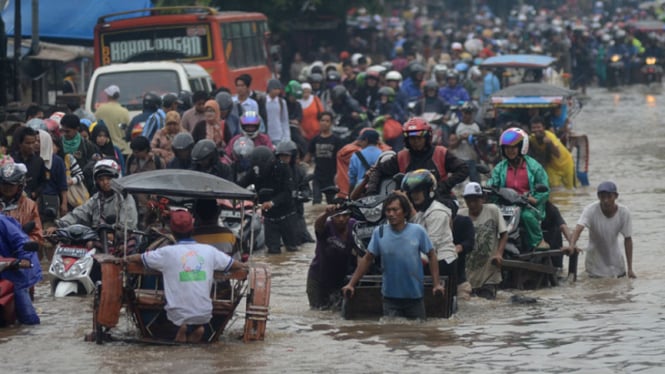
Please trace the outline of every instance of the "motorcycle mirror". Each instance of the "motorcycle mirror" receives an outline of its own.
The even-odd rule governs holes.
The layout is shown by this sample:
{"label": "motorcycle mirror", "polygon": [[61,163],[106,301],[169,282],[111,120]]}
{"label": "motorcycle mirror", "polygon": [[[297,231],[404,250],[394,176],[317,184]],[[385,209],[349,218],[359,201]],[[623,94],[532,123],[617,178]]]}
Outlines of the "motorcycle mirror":
{"label": "motorcycle mirror", "polygon": [[535,191],[539,193],[549,192],[549,187],[543,184],[537,184],[535,187]]}
{"label": "motorcycle mirror", "polygon": [[396,188],[400,188],[402,183],[402,181],[405,175],[404,173],[398,173],[394,175],[392,179],[396,184]]}
{"label": "motorcycle mirror", "polygon": [[258,193],[259,201],[266,201],[270,200],[270,199],[274,193],[274,189],[268,188],[262,188],[264,189],[260,189]]}
{"label": "motorcycle mirror", "polygon": [[489,174],[490,172],[490,168],[486,165],[482,164],[478,164],[476,167],[478,173],[483,174]]}
{"label": "motorcycle mirror", "polygon": [[22,226],[22,231],[27,234],[31,233],[34,229],[36,225],[34,221],[32,221],[27,223]]}
{"label": "motorcycle mirror", "polygon": [[38,243],[34,241],[29,241],[25,243],[24,242],[23,250],[29,252],[38,252],[40,247]]}

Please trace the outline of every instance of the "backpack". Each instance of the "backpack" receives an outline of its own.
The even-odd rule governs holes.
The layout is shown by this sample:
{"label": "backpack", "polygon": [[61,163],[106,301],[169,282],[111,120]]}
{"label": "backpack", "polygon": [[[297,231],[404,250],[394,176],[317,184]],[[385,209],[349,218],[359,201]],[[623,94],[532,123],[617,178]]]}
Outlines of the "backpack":
{"label": "backpack", "polygon": [[[445,168],[445,161],[447,150],[445,147],[436,145],[434,149],[432,159],[437,169],[439,176],[439,181],[447,180],[447,172]],[[405,172],[410,163],[410,152],[406,149],[398,152],[398,161],[399,171],[403,173]]]}

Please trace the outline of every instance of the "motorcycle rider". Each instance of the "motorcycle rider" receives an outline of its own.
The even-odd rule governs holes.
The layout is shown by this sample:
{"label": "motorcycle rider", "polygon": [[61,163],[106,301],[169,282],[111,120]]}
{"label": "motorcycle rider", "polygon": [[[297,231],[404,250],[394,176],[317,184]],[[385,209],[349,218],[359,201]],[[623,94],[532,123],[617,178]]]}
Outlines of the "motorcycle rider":
{"label": "motorcycle rider", "polygon": [[333,111],[339,119],[339,126],[343,126],[348,128],[353,129],[360,123],[366,120],[367,116],[356,100],[351,97],[346,89],[343,85],[338,85],[331,90],[332,106]]}
{"label": "motorcycle rider", "polygon": [[245,187],[253,183],[258,192],[258,196],[264,216],[265,241],[269,254],[276,254],[281,253],[280,246],[280,240],[284,241],[287,251],[297,251],[296,214],[293,193],[295,189],[295,184],[292,172],[288,165],[276,161],[273,151],[265,146],[256,146],[252,153],[252,171],[248,173],[238,181],[239,185]]}
{"label": "motorcycle rider", "polygon": [[438,94],[439,87],[436,81],[427,81],[424,86],[424,97],[418,101],[414,109],[414,111],[417,116],[421,116],[425,113],[435,113],[443,116],[448,112],[449,106]]}
{"label": "motorcycle rider", "polygon": [[[527,196],[528,201],[536,209],[526,208],[521,210],[520,217],[520,223],[526,232],[523,242],[528,250],[539,248],[549,248],[543,239],[541,223],[545,215],[545,204],[549,197],[549,183],[547,174],[542,166],[533,158],[527,155],[529,147],[529,137],[525,131],[513,126],[502,133],[499,143],[504,159],[496,165],[492,172],[491,178],[487,181],[487,185],[497,188],[512,188],[518,193]],[[544,185],[548,188],[547,192],[536,192],[536,185]]]}
{"label": "motorcycle rider", "polygon": [[192,164],[190,169],[214,175],[227,180],[232,181],[232,174],[231,169],[228,165],[221,162],[219,153],[214,142],[208,139],[202,139],[195,144],[192,150],[191,156]]}
{"label": "motorcycle rider", "polygon": [[400,108],[403,112],[408,114],[409,109],[408,106],[408,95],[402,91],[400,86],[402,82],[402,75],[397,71],[392,70],[387,72],[385,78],[386,86],[391,87],[395,92],[395,103],[400,106]]}
{"label": "motorcycle rider", "polygon": [[437,200],[445,200],[454,186],[466,179],[468,175],[468,167],[466,163],[449,152],[446,147],[432,144],[432,130],[429,124],[423,118],[415,117],[407,121],[403,127],[403,134],[405,138],[406,148],[400,151],[396,157],[378,165],[376,169],[370,171],[367,189],[368,194],[376,194],[380,182],[384,177],[419,169],[426,169],[432,172],[438,181],[436,190]]}
{"label": "motorcycle rider", "polygon": [[466,102],[470,100],[468,92],[464,88],[463,86],[459,84],[459,74],[456,70],[452,69],[447,71],[446,76],[447,81],[447,85],[439,89],[439,96],[449,105],[453,107],[457,107]]}
{"label": "motorcycle rider", "polygon": [[409,74],[408,78],[404,80],[399,90],[405,94],[409,103],[414,102],[421,98],[423,94],[420,88],[422,82],[424,78],[426,70],[422,64],[418,63],[414,63],[408,66]]}
{"label": "motorcycle rider", "polygon": [[116,223],[105,221],[111,216],[116,217],[116,222],[126,225],[128,229],[136,229],[138,220],[136,206],[134,198],[130,195],[123,197],[111,188],[111,180],[120,177],[120,166],[113,160],[106,159],[97,161],[93,169],[93,177],[98,190],[93,196],[82,205],[76,208],[64,217],[55,220],[56,226],[47,229],[47,234],[52,234],[56,229],[70,226],[74,224],[82,224],[89,227],[97,227],[101,224],[110,223]]}
{"label": "motorcycle rider", "polygon": [[[233,155],[234,144],[240,137],[247,137],[253,141],[254,146],[267,146],[270,150],[274,148],[273,144],[268,135],[259,131],[261,119],[257,112],[247,111],[242,114],[240,121],[241,133],[235,136],[229,141],[225,151],[227,155]],[[231,156],[232,160],[233,156]]]}
{"label": "motorcycle rider", "polygon": [[17,262],[14,269],[3,271],[0,275],[1,278],[11,281],[14,287],[14,299],[16,316],[19,322],[26,325],[31,325],[40,324],[40,319],[32,303],[29,291],[32,286],[42,280],[42,272],[38,257],[36,252],[28,252],[24,250],[24,246],[28,239],[27,235],[22,231],[21,226],[15,219],[0,214],[0,257],[9,257],[16,258]]}
{"label": "motorcycle rider", "polygon": [[[220,114],[220,118],[223,122],[226,129],[227,129],[231,136],[237,136],[240,132],[240,121],[239,116],[233,112],[233,105],[234,105],[232,96],[227,92],[222,91],[215,96],[215,100],[219,106]],[[204,107],[205,109],[205,102]]]}
{"label": "motorcycle rider", "polygon": [[379,89],[380,73],[375,70],[371,70],[359,75],[364,77],[364,82],[361,83],[353,96],[363,108],[367,108],[369,113],[372,113],[376,108],[379,98]]}
{"label": "motorcycle rider", "polygon": [[[436,178],[429,170],[419,169],[406,174],[402,180],[401,190],[405,192],[416,212],[412,219],[413,222],[419,224],[425,228],[437,254],[439,275],[446,275],[451,283],[451,290],[455,296],[457,285],[457,254],[452,232],[452,213],[450,209],[441,203],[435,200]],[[426,275],[429,269],[425,267]]]}
{"label": "motorcycle rider", "polygon": [[171,146],[175,157],[167,164],[166,169],[183,169],[188,170],[191,166],[191,152],[194,145],[195,144],[193,138],[189,132],[185,132],[181,133],[178,133],[174,138]]}
{"label": "motorcycle rider", "polygon": [[461,120],[453,128],[448,141],[449,147],[451,152],[461,159],[465,160],[469,168],[469,180],[475,182],[480,182],[480,177],[476,166],[479,161],[479,155],[470,140],[470,136],[480,133],[480,127],[474,120],[475,106],[470,102],[466,102],[461,108],[462,116]]}
{"label": "motorcycle rider", "polygon": [[296,230],[297,232],[296,243],[301,244],[311,242],[315,242],[308,231],[304,216],[304,202],[310,201],[312,194],[309,183],[304,183],[307,171],[302,165],[298,164],[297,153],[298,152],[296,144],[292,141],[286,141],[279,144],[276,148],[275,153],[278,158],[278,161],[289,166],[294,177],[295,190],[293,196],[296,214]]}
{"label": "motorcycle rider", "polygon": [[233,143],[233,148],[231,157],[232,159],[230,166],[232,170],[233,180],[235,182],[239,181],[251,168],[251,154],[254,148],[254,142],[249,137],[242,136]]}
{"label": "motorcycle rider", "polygon": [[31,241],[35,241],[41,245],[43,243],[42,224],[38,209],[37,204],[24,193],[24,189],[26,182],[27,170],[24,164],[20,163],[7,163],[0,168],[0,205],[2,208],[2,214],[13,218],[19,222],[19,224],[24,226],[30,222],[34,222],[34,227],[27,233]]}
{"label": "motorcycle rider", "polygon": [[144,94],[142,101],[142,112],[134,116],[131,120],[125,131],[125,140],[129,142],[136,136],[142,134],[145,123],[160,107],[162,102],[160,96],[153,92],[148,92]]}

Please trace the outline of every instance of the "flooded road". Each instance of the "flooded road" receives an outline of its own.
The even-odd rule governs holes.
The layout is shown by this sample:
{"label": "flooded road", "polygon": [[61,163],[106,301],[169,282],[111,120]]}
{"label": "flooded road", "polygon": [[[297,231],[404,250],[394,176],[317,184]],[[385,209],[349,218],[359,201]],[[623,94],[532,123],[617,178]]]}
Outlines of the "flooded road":
{"label": "flooded road", "polygon": [[[345,321],[336,313],[309,310],[305,290],[307,269],[313,254],[313,245],[305,246],[299,252],[267,257],[259,253],[255,260],[271,263],[273,276],[270,317],[265,341],[245,344],[238,340],[244,323],[243,308],[218,345],[200,347],[149,346],[116,342],[100,346],[83,341],[83,335],[91,330],[91,298],[52,299],[46,281],[37,287],[36,304],[42,318],[42,326],[0,329],[1,372],[153,373],[158,372],[208,373],[219,372],[432,372],[436,369],[452,369],[456,372],[574,372],[585,373],[632,372],[659,373],[665,365],[665,276],[660,261],[664,255],[665,183],[665,96],[648,96],[634,87],[617,94],[601,90],[589,90],[591,100],[574,120],[574,130],[589,135],[591,151],[589,178],[592,186],[571,192],[553,192],[553,199],[572,229],[585,205],[595,200],[595,186],[603,180],[612,179],[617,183],[620,194],[619,201],[629,207],[633,215],[634,267],[638,279],[589,280],[583,273],[584,257],[580,259],[580,276],[576,283],[565,283],[560,287],[535,291],[500,291],[497,300],[460,301],[458,313],[449,320],[429,320],[423,323],[379,320]],[[508,300],[515,292],[538,298],[536,304],[514,305]],[[321,206],[310,208],[309,222],[322,210]],[[131,328],[126,322],[121,321],[121,329]],[[586,231],[581,244],[586,245]]]}

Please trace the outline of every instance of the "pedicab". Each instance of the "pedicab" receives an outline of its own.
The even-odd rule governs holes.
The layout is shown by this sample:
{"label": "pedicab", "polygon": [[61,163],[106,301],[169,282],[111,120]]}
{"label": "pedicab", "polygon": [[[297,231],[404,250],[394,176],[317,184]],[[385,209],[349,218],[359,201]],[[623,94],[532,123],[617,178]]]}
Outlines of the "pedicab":
{"label": "pedicab", "polygon": [[530,54],[511,54],[486,58],[480,65],[481,68],[485,68],[496,69],[497,75],[501,82],[501,86],[505,88],[515,84],[524,83],[548,83],[563,86],[568,86],[567,76],[559,73],[554,69],[554,65],[557,59],[546,55]]}
{"label": "pedicab", "polygon": [[[496,127],[501,127],[503,123],[514,120],[527,127],[532,114],[528,111],[534,109],[538,111],[540,116],[569,121],[582,110],[582,104],[577,96],[577,92],[560,87],[543,83],[526,83],[511,86],[492,94],[489,102],[491,107],[486,117],[493,117]],[[575,162],[575,169],[577,178],[581,185],[588,186],[589,144],[587,136],[569,129],[567,132],[556,133],[573,155]],[[554,112],[558,110],[562,111],[558,115]]]}
{"label": "pedicab", "polygon": [[[166,302],[163,289],[163,280],[160,272],[145,268],[139,263],[127,263],[121,258],[103,253],[94,257],[101,264],[102,280],[96,286],[93,307],[93,333],[86,336],[87,340],[94,340],[99,344],[106,340],[125,340],[152,343],[172,344],[176,328],[166,317],[164,307]],[[236,309],[244,296],[246,300],[245,322],[243,341],[263,340],[267,323],[271,281],[270,270],[266,264],[251,262],[252,248],[249,248],[249,270],[226,273],[215,271],[211,297],[213,305],[212,320],[206,325],[202,342],[216,342],[235,314]],[[112,180],[112,188],[124,196],[128,194],[141,193],[197,199],[227,199],[233,201],[255,200],[255,194],[228,181],[205,173],[187,170],[155,170]],[[138,330],[138,339],[114,337],[112,329],[118,325],[123,311]],[[122,222],[118,222],[126,239],[131,233]],[[123,247],[127,249],[127,239]],[[123,256],[128,256],[125,249]]]}

